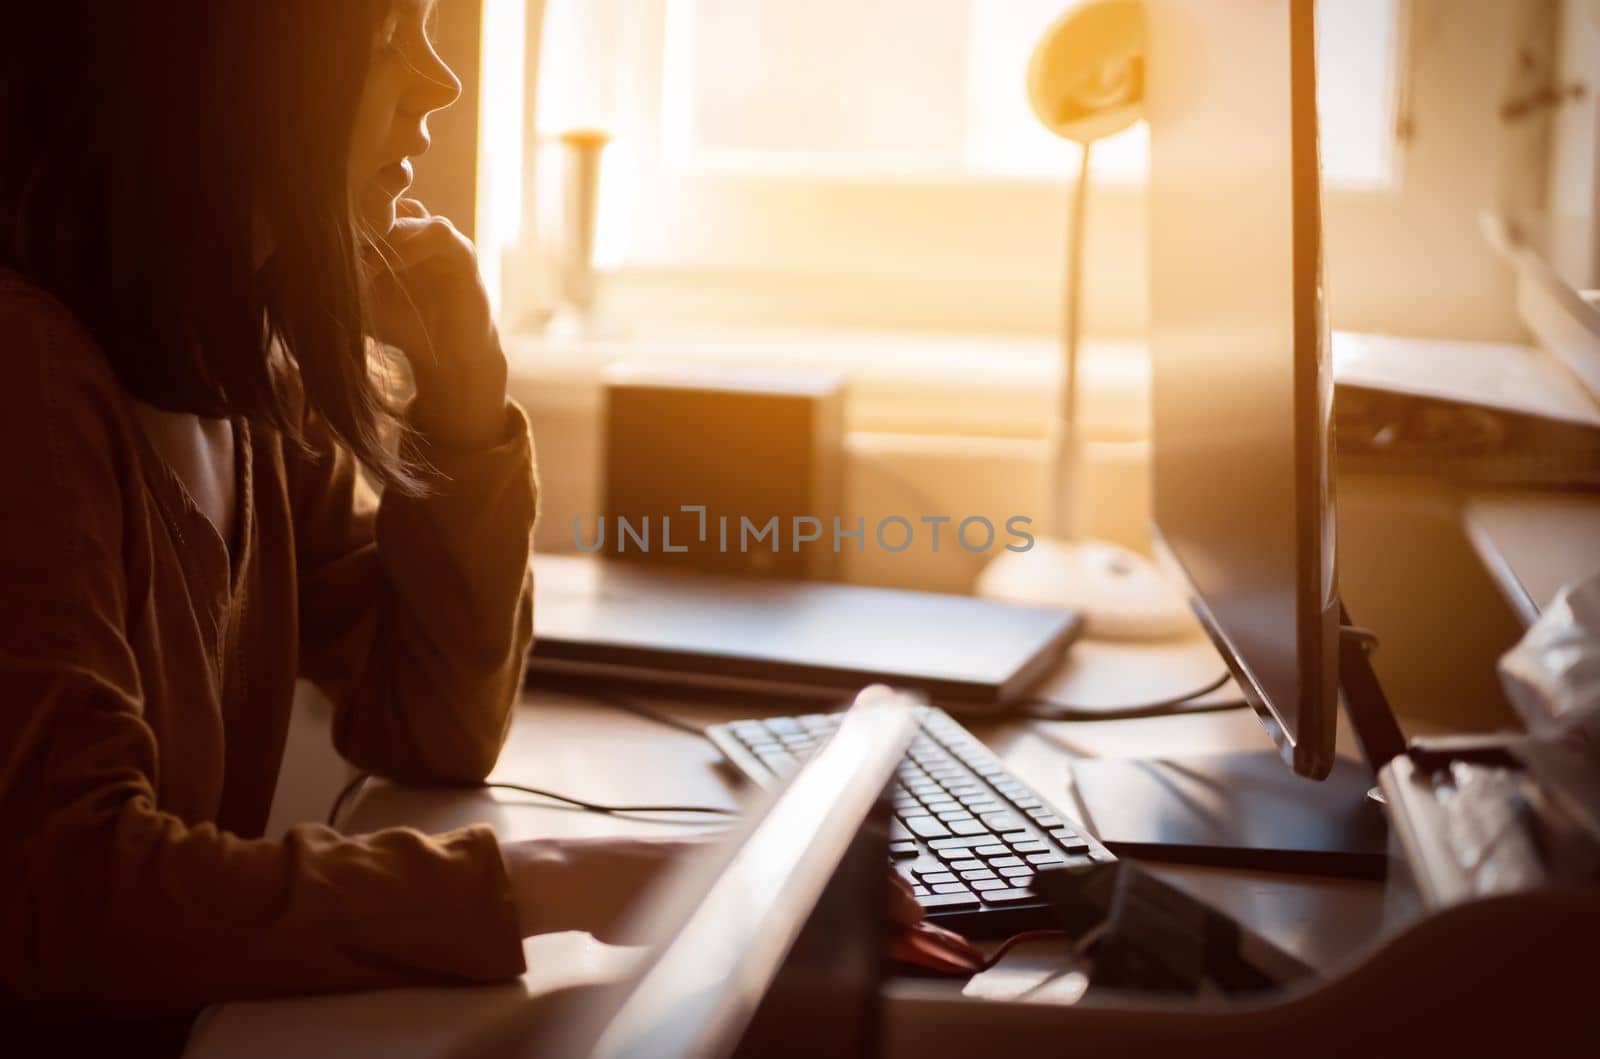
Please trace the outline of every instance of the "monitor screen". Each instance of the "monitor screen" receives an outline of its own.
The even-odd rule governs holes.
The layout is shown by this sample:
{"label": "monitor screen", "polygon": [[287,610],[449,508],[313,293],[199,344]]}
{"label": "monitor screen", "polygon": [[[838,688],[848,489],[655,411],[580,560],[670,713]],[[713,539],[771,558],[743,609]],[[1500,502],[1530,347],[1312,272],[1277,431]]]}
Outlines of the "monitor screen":
{"label": "monitor screen", "polygon": [[1296,771],[1320,779],[1331,768],[1338,693],[1339,604],[1335,581],[1331,446],[1332,373],[1324,308],[1313,0],[1151,0],[1149,17],[1148,116],[1150,127],[1150,323],[1153,369],[1153,514],[1160,551],[1185,579],[1196,610],[1255,709]]}

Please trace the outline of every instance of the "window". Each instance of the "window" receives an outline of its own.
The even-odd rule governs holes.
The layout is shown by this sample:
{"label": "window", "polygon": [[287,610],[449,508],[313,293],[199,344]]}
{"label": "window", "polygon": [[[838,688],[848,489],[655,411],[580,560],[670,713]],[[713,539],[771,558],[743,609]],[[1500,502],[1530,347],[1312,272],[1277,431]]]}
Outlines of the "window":
{"label": "window", "polygon": [[[1043,131],[1029,109],[1022,83],[1027,59],[1042,29],[1065,9],[1065,0],[487,0],[490,12],[528,2],[544,11],[532,131],[541,141],[572,127],[603,127],[616,136],[605,157],[598,256],[603,266],[641,272],[801,276],[844,286],[850,277],[874,291],[888,321],[934,326],[949,323],[949,301],[963,291],[991,305],[989,317],[975,306],[958,323],[1043,330],[1054,327],[1066,182],[1076,167],[1076,148]],[[1381,189],[1394,181],[1395,76],[1402,0],[1340,0],[1318,4],[1323,153],[1330,189]],[[1142,124],[1096,146],[1097,214],[1103,242],[1143,240],[1142,211],[1129,201],[1147,165],[1148,137]],[[1120,247],[1103,251],[1089,290],[1111,330],[1130,330],[1142,323],[1142,251]],[[496,229],[505,244],[529,246],[560,199],[558,166],[544,164],[549,148],[541,148],[537,190],[517,207],[496,208]],[[501,134],[496,200],[521,182],[511,163],[522,155]],[[931,218],[947,228],[948,244],[914,233]],[[490,40],[523,40],[522,26],[507,19]],[[1002,283],[1014,288],[993,305]],[[895,297],[895,274],[908,288]]]}

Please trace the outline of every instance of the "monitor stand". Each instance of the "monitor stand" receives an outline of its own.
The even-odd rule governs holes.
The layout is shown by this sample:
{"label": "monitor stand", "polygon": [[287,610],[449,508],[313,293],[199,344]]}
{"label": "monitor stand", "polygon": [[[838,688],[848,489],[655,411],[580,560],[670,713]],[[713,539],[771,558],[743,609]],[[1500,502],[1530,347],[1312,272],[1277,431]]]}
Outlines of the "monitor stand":
{"label": "monitor stand", "polygon": [[1149,760],[1082,760],[1071,767],[1079,801],[1095,834],[1114,852],[1131,858],[1261,870],[1381,878],[1386,868],[1387,829],[1382,806],[1369,795],[1377,768],[1404,750],[1404,742],[1366,655],[1375,641],[1369,632],[1350,626],[1343,614],[1340,659],[1341,698],[1366,764],[1339,757],[1326,780],[1316,783],[1294,774],[1279,753],[1267,751]]}

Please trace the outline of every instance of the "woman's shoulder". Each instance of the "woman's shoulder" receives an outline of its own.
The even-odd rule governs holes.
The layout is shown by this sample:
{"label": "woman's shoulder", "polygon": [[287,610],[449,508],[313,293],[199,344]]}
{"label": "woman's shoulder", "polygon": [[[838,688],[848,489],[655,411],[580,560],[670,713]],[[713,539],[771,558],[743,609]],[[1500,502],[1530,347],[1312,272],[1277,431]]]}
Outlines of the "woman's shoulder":
{"label": "woman's shoulder", "polygon": [[15,410],[28,396],[43,397],[36,389],[59,384],[81,395],[88,391],[100,391],[109,396],[115,394],[120,386],[100,346],[74,313],[50,292],[23,274],[0,266],[0,362],[0,392]]}
{"label": "woman's shoulder", "polygon": [[69,308],[49,292],[16,271],[0,268],[0,399],[5,411],[0,417],[0,461],[42,460],[70,475],[83,464],[127,472],[126,457],[133,447],[128,407],[122,387],[97,341]]}

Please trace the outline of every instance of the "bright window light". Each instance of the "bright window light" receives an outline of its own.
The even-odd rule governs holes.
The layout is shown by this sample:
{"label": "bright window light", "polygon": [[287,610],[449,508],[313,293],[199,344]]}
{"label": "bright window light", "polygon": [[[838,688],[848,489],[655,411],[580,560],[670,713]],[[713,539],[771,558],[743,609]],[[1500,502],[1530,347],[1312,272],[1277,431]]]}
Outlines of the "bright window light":
{"label": "bright window light", "polygon": [[[667,0],[669,25],[662,106],[682,119],[669,123],[664,152],[675,161],[802,173],[819,169],[913,175],[1055,177],[1074,170],[1077,148],[1042,129],[1028,106],[1023,82],[1027,61],[1042,30],[1065,9],[1060,0],[680,0]],[[1319,4],[1319,90],[1325,171],[1333,184],[1374,186],[1390,179],[1398,0],[1341,0]],[[1096,146],[1096,172],[1111,179],[1141,179],[1148,166],[1148,133],[1141,125]]]}
{"label": "bright window light", "polygon": [[1342,0],[1317,4],[1318,61],[1319,73],[1318,94],[1321,146],[1326,180],[1338,186],[1381,186],[1392,182],[1394,171],[1399,28],[1398,0]]}

